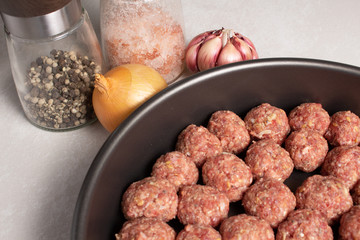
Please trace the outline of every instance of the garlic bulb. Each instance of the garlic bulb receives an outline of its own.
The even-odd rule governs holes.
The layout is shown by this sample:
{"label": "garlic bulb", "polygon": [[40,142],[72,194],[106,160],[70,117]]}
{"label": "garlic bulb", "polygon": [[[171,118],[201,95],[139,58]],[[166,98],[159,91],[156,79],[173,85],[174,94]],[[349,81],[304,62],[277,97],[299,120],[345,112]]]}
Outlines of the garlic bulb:
{"label": "garlic bulb", "polygon": [[218,30],[204,32],[198,35],[191,40],[186,49],[186,65],[190,71],[195,72],[206,70],[218,66],[230,63],[253,59],[257,59],[258,55],[254,45],[247,37],[235,32],[231,29],[225,29],[223,28]]}

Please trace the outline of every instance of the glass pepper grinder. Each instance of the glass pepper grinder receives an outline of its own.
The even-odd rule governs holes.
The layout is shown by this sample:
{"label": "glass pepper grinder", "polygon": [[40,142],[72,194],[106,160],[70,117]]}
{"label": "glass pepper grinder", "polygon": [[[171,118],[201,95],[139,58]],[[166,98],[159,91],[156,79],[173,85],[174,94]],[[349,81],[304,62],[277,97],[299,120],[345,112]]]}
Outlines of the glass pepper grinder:
{"label": "glass pepper grinder", "polygon": [[86,10],[82,8],[80,0],[13,0],[0,3],[1,15],[3,19],[11,68],[16,87],[25,115],[34,125],[47,130],[61,131],[79,128],[96,120],[92,105],[92,94],[94,83],[94,74],[100,72],[105,69],[100,45]]}

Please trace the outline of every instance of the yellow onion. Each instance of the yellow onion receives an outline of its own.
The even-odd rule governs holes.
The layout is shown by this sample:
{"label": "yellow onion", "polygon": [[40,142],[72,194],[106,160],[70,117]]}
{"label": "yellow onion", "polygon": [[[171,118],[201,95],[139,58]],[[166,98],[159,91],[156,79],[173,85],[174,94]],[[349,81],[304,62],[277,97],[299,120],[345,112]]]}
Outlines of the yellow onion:
{"label": "yellow onion", "polygon": [[248,38],[230,29],[226,29],[222,28],[222,29],[212,31],[208,31],[200,34],[193,38],[189,43],[186,49],[185,61],[187,66],[190,71],[195,72],[206,70],[218,66],[224,65],[230,63],[248,60],[257,59],[258,55],[254,45]]}
{"label": "yellow onion", "polygon": [[95,87],[93,93],[93,105],[96,116],[102,125],[107,131],[111,132],[138,107],[158,92],[167,87],[167,83],[155,69],[140,64],[126,64],[113,68],[104,75],[98,74],[95,75]]}

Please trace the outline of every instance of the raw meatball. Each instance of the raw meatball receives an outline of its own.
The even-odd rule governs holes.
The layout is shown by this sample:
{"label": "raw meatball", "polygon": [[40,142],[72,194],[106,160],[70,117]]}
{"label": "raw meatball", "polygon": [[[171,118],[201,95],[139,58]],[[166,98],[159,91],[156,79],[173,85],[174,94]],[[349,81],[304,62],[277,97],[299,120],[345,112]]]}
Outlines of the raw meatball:
{"label": "raw meatball", "polygon": [[254,239],[269,240],[273,240],[275,239],[273,230],[268,222],[257,217],[244,214],[233,216],[228,218],[223,221],[220,227],[220,231],[223,240]]}
{"label": "raw meatball", "polygon": [[302,209],[308,208],[320,211],[326,218],[330,225],[334,224],[339,218],[342,214],[349,210],[353,204],[351,196],[348,189],[341,180],[333,176],[329,176],[313,175],[305,180],[302,184],[296,191],[297,208]]}
{"label": "raw meatball", "polygon": [[352,196],[354,204],[360,205],[360,179],[355,185],[351,191]]}
{"label": "raw meatball", "polygon": [[305,172],[311,172],[318,168],[324,161],[325,157],[328,152],[328,144],[326,140],[322,135],[315,131],[302,129],[304,130],[295,131],[291,133],[285,141],[285,149],[288,151],[296,169],[301,170]]}
{"label": "raw meatball", "polygon": [[173,151],[159,157],[153,166],[151,175],[157,178],[161,178],[169,180],[173,184],[174,184],[177,190],[181,187],[185,185],[189,185],[196,184],[198,180],[199,176],[199,171],[196,166],[194,162],[193,162],[187,157],[182,153],[177,151]]}
{"label": "raw meatball", "polygon": [[322,106],[320,103],[303,103],[292,110],[289,114],[289,124],[292,130],[295,131],[303,129],[308,130],[315,131],[322,135],[326,132],[330,123],[330,117],[328,113]]}
{"label": "raw meatball", "polygon": [[220,222],[228,216],[229,206],[229,201],[225,194],[221,193],[216,189],[210,186],[200,185],[192,185],[190,186],[185,186],[180,190],[178,211],[177,215],[180,222],[185,225],[188,224],[192,224],[209,225],[213,227],[217,226]]}
{"label": "raw meatball", "polygon": [[356,205],[358,206],[353,206],[349,211],[343,214],[340,220],[339,234],[342,240],[360,240],[360,205]]}
{"label": "raw meatball", "polygon": [[301,210],[296,210],[290,213],[286,220],[279,225],[276,236],[276,240],[301,240],[305,239],[328,240],[333,240],[333,233],[331,228],[324,217],[319,211],[310,209],[299,209]]}
{"label": "raw meatball", "polygon": [[286,137],[290,133],[290,128],[287,116],[284,110],[273,106],[267,103],[264,103],[250,110],[246,115],[244,119],[247,128],[249,132],[251,137],[255,140],[266,139],[273,139],[277,144],[282,144]]}
{"label": "raw meatball", "polygon": [[223,151],[235,154],[239,154],[249,145],[250,141],[250,136],[245,126],[245,122],[237,115],[233,112],[224,110],[222,111],[218,111],[212,114],[207,127],[209,131],[219,138],[223,149]]}
{"label": "raw meatball", "polygon": [[127,219],[132,219],[142,217],[157,218],[164,221],[168,221],[176,217],[177,208],[178,204],[178,199],[177,192],[175,186],[165,179],[158,179],[154,177],[148,177],[139,181],[132,183],[125,192],[123,196],[122,203],[123,213]]}
{"label": "raw meatball", "polygon": [[288,178],[291,174],[293,170],[294,166],[293,161],[290,157],[289,153],[277,143],[270,139],[266,139],[253,143],[249,148],[246,153],[245,162],[250,167],[255,179],[263,178],[272,178],[281,181],[283,181]]}
{"label": "raw meatball", "polygon": [[197,126],[192,124],[187,127],[179,134],[178,139],[176,145],[176,150],[182,152],[194,162],[198,166],[196,167],[201,167],[207,158],[218,155],[218,154],[222,153],[222,149],[220,140],[214,135],[208,131],[208,129],[202,126]]}
{"label": "raw meatball", "polygon": [[217,231],[212,227],[208,225],[186,225],[184,229],[180,231],[176,238],[176,240],[221,240],[221,236],[219,232]]}
{"label": "raw meatball", "polygon": [[296,200],[294,195],[291,191],[285,184],[280,181],[272,179],[260,179],[254,184],[246,191],[242,201],[243,207],[244,205],[245,212],[251,215],[256,216],[267,221],[273,228],[277,227],[279,223],[283,221],[291,211],[295,209],[296,204]]}
{"label": "raw meatball", "polygon": [[326,157],[323,165],[321,171],[322,175],[331,175],[336,177],[342,180],[346,186],[350,189],[353,187],[360,178],[360,146],[354,146],[353,147],[347,146],[340,146],[334,148],[330,151]]}
{"label": "raw meatball", "polygon": [[119,233],[115,235],[117,240],[135,240],[133,239],[142,240],[160,240],[158,239],[167,240],[175,240],[176,232],[169,225],[162,221],[158,219],[150,218],[138,218],[125,222],[122,228]]}
{"label": "raw meatball", "polygon": [[244,193],[252,182],[253,178],[250,168],[239,158],[236,155],[228,153],[224,153],[208,159],[204,164],[202,168],[202,172],[203,182],[207,185],[214,187],[226,195],[231,202],[237,201],[241,199]]}
{"label": "raw meatball", "polygon": [[349,111],[340,111],[331,116],[331,122],[328,129],[324,135],[330,144],[334,146],[340,146],[344,145],[351,146],[355,146],[359,144],[360,140],[360,118],[355,114]]}

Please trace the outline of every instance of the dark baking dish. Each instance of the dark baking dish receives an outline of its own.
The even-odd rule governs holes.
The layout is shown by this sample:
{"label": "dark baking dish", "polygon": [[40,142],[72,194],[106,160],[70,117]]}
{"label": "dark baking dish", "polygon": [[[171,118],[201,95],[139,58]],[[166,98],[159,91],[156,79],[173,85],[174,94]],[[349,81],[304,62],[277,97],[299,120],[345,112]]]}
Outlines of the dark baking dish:
{"label": "dark baking dish", "polygon": [[[157,157],[174,149],[176,138],[180,131],[190,124],[205,125],[213,111],[225,109],[233,111],[242,117],[253,107],[265,102],[283,109],[287,112],[299,104],[305,102],[319,102],[331,114],[341,110],[350,110],[359,115],[360,111],[360,68],[343,64],[318,60],[290,58],[280,58],[278,59],[263,59],[231,64],[206,71],[176,82],[155,96],[140,107],[113,132],[102,147],[92,163],[79,195],[74,215],[71,236],[73,240],[93,240],[114,239],[114,235],[120,228],[124,220],[120,208],[121,196],[130,183],[142,179],[150,174],[151,168]],[[293,191],[305,178],[304,174],[295,171],[286,182]]]}

